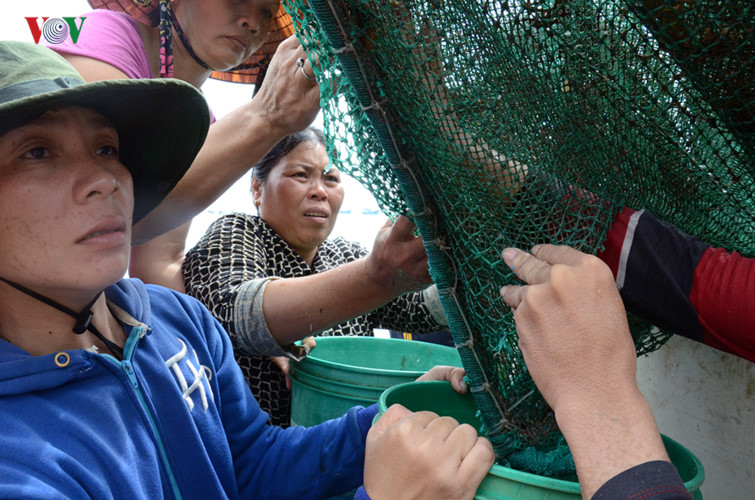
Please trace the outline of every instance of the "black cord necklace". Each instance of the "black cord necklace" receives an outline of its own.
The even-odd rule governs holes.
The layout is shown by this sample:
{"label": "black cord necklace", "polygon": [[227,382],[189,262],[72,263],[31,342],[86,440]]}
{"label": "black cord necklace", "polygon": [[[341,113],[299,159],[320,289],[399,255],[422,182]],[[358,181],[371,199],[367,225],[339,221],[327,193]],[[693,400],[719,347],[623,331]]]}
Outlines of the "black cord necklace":
{"label": "black cord necklace", "polygon": [[209,65],[202,60],[194,51],[191,45],[183,31],[171,7],[166,13],[170,22],[175,30],[178,37],[184,47],[188,53],[199,65],[205,69],[212,69]]}
{"label": "black cord necklace", "polygon": [[24,293],[73,317],[77,321],[72,329],[75,334],[82,334],[87,331],[89,331],[102,341],[112,354],[121,359],[123,356],[123,349],[119,346],[105,337],[92,323],[93,314],[91,307],[103,292],[100,292],[78,313],[59,303],[25,287],[0,276],[0,280]]}

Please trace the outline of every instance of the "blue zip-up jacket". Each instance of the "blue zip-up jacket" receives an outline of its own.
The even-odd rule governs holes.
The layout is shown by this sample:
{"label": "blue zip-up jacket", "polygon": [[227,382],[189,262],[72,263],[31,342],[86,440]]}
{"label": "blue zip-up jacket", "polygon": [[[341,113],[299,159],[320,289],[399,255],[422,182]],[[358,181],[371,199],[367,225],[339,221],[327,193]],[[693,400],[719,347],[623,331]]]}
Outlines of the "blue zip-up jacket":
{"label": "blue zip-up jacket", "polygon": [[353,408],[345,417],[310,428],[281,429],[267,425],[268,416],[259,409],[234,359],[230,341],[220,325],[200,303],[191,297],[128,278],[105,290],[111,310],[125,325],[128,336],[122,362],[109,355],[76,350],[35,357],[5,341],[0,342],[0,498],[117,498],[140,499],[179,498],[290,498],[294,499],[325,498],[354,488],[362,483],[365,436],[377,408]]}

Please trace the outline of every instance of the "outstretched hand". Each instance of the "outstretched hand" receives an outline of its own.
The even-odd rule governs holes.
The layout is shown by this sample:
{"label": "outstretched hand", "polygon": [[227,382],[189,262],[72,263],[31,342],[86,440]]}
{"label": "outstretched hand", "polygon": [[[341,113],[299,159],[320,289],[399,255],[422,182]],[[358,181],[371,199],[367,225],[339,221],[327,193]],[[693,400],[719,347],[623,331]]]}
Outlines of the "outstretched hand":
{"label": "outstretched hand", "polygon": [[403,498],[412,499],[472,499],[479,485],[493,464],[494,454],[492,446],[486,438],[478,437],[476,429],[467,424],[460,425],[452,417],[441,417],[431,412],[412,412],[400,405],[392,405],[381,417],[368,433],[366,444],[364,484],[367,494],[374,500]]}
{"label": "outstretched hand", "polygon": [[512,308],[519,338],[519,346],[530,374],[543,395],[554,411],[559,426],[568,443],[575,461],[583,496],[590,499],[600,486],[619,473],[644,462],[668,459],[650,408],[636,384],[636,356],[623,305],[610,269],[596,257],[565,246],[541,245],[534,247],[531,254],[515,249],[505,249],[504,261],[528,285],[520,286],[505,286],[500,290],[504,301]]}
{"label": "outstretched hand", "polygon": [[393,224],[389,220],[379,231],[374,243],[373,249],[367,258],[369,278],[379,284],[394,297],[407,292],[420,290],[432,283],[429,273],[428,260],[421,238],[414,235],[415,225],[404,216],[399,216]]}

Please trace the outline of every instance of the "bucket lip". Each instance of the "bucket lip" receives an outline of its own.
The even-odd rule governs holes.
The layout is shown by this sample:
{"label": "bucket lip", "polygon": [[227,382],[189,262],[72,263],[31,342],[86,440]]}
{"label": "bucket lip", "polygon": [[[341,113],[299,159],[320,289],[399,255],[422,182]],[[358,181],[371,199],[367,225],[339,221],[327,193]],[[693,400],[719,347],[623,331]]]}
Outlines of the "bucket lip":
{"label": "bucket lip", "polygon": [[697,472],[694,477],[683,483],[687,491],[696,491],[700,489],[705,479],[705,470],[703,465],[699,458],[686,447],[672,438],[662,433],[660,434],[665,447],[668,448],[668,444],[678,447],[685,455],[691,458],[695,466]]}
{"label": "bucket lip", "polygon": [[453,387],[449,381],[440,381],[436,380],[432,381],[418,381],[414,381],[393,385],[382,392],[378,401],[378,415],[382,415],[387,410],[386,401],[387,398],[391,393],[402,390],[403,386],[409,386],[414,387],[418,386],[433,387],[433,386],[447,388],[453,391]]}
{"label": "bucket lip", "polygon": [[507,480],[514,479],[519,483],[523,483],[528,485],[541,487],[546,486],[551,489],[561,492],[570,493],[580,493],[581,489],[578,482],[570,481],[542,476],[497,464],[493,464],[489,471],[494,477],[503,478]]}
{"label": "bucket lip", "polygon": [[[579,493],[581,490],[578,482],[546,477],[523,471],[518,470],[497,464],[493,464],[489,472],[494,472],[497,477],[513,478],[516,477],[516,481],[536,486],[545,485],[558,491]],[[685,447],[673,439],[666,435],[661,433],[661,438],[665,445],[670,445],[678,447],[686,456],[691,457],[696,467],[697,473],[694,477],[684,482],[683,485],[688,492],[693,492],[699,490],[703,483],[705,478],[704,469],[698,457]]]}
{"label": "bucket lip", "polygon": [[[366,367],[323,359],[312,356],[318,351],[316,346],[311,354],[300,361],[291,361],[297,369],[301,369],[302,363],[322,366],[336,368],[343,371],[364,373],[369,374],[377,374],[387,376],[413,376],[418,377],[424,374],[428,370],[399,370],[395,369]],[[402,339],[370,337],[368,336],[330,336],[328,337],[317,337],[316,340],[318,344],[322,342],[326,344],[330,343],[367,342],[376,343],[386,345],[410,345],[416,348],[422,348],[434,350],[441,352],[455,352],[458,356],[458,351],[452,347],[425,342]],[[451,366],[462,367],[460,357],[457,364]]]}

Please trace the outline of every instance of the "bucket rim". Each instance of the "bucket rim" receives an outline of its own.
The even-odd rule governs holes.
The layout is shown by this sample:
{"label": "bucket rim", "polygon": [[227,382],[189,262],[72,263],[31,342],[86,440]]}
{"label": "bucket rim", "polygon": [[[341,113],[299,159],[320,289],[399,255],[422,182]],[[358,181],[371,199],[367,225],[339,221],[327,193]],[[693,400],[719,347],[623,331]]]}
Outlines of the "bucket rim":
{"label": "bucket rim", "polygon": [[[368,391],[374,391],[379,395],[392,386],[382,386],[363,384],[365,385],[356,384],[336,379],[328,378],[319,376],[300,369],[290,370],[289,375],[291,379],[309,386],[315,387],[314,382],[324,381],[327,385],[331,385],[339,387],[343,387],[347,390]],[[374,401],[378,401],[376,397]],[[303,378],[305,380],[298,380]]]}
{"label": "bucket rim", "polygon": [[[428,370],[401,370],[386,368],[379,368],[367,367],[324,359],[316,357],[317,346],[309,355],[300,361],[291,360],[291,364],[297,369],[302,370],[301,366],[314,365],[329,368],[334,368],[343,371],[389,376],[399,376],[404,377],[410,375],[418,377],[424,374]],[[374,342],[385,345],[410,345],[417,349],[422,348],[450,353],[454,351],[458,356],[458,351],[452,347],[426,342],[402,339],[370,337],[366,336],[331,336],[329,337],[316,337],[316,343],[320,343],[361,342]],[[463,367],[460,356],[457,364],[451,366]]]}

